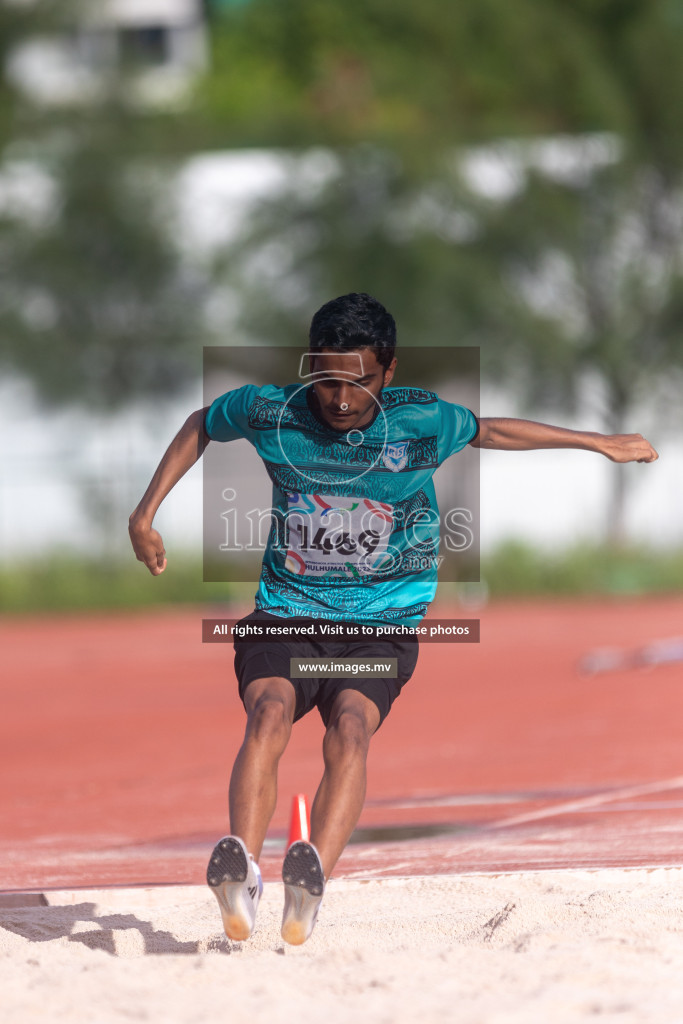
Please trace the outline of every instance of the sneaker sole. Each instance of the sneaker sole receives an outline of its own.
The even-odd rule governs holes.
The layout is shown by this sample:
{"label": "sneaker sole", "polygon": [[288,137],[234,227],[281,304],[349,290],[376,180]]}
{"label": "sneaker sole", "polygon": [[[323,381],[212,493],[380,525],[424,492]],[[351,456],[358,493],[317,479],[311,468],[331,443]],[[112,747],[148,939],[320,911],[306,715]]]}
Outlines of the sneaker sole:
{"label": "sneaker sole", "polygon": [[246,880],[249,866],[247,856],[242,845],[234,838],[228,837],[221,840],[212,852],[207,869],[207,884],[214,893],[220,909],[224,930],[227,937],[235,941],[243,941],[249,938],[252,932],[252,927],[244,895],[244,884]]}
{"label": "sneaker sole", "polygon": [[307,842],[296,842],[288,850],[283,864],[282,875],[285,886],[285,908],[281,933],[283,940],[292,945],[302,945],[311,934],[321,902],[324,890],[324,875],[315,849]]}

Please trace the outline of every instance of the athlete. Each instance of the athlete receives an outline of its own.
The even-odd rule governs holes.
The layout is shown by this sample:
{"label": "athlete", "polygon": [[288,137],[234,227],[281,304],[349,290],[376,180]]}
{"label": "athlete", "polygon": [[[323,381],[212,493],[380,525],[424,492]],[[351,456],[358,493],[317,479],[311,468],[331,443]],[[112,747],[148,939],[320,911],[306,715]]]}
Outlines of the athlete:
{"label": "athlete", "polygon": [[[166,570],[167,560],[162,539],[152,522],[163,498],[201,456],[208,443],[247,437],[263,461],[273,484],[272,521],[253,612],[244,618],[235,641],[235,669],[247,718],[245,737],[232,768],[229,793],[230,833],[218,842],[208,864],[207,881],[217,899],[227,937],[241,942],[251,936],[262,888],[258,859],[276,801],[278,763],[289,741],[293,722],[317,706],[325,727],[323,746],[324,772],[311,810],[311,842],[296,842],[287,850],[283,865],[285,896],[282,935],[286,943],[301,944],[311,934],[328,879],[357,822],[364,802],[368,745],[415,668],[419,645],[409,629],[421,621],[436,591],[439,524],[432,474],[445,459],[469,445],[487,449],[577,448],[599,453],[616,462],[652,462],[659,456],[640,434],[610,435],[578,431],[520,419],[482,418],[421,388],[389,388],[395,369],[396,328],[392,315],[372,296],[354,293],[327,302],[313,317],[309,338],[310,385],[246,386],[229,392],[190,416],[164,455],[143,498],[130,517],[129,531],[135,554],[155,576]],[[379,665],[395,658],[396,674],[298,678],[290,659],[319,659],[349,658]],[[358,640],[263,638],[275,624],[316,625],[341,623]],[[395,628],[394,636],[364,638],[362,626]]]}

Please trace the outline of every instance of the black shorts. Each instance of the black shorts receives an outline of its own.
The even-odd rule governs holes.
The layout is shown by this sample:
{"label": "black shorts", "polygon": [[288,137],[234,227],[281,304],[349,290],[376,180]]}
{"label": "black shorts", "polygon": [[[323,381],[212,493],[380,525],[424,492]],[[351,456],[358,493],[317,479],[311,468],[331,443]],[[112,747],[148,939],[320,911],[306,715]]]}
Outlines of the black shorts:
{"label": "black shorts", "polygon": [[[348,689],[358,691],[374,702],[380,712],[380,726],[402,688],[412,675],[417,662],[419,645],[417,637],[387,638],[352,641],[316,640],[262,640],[253,636],[235,637],[235,670],[239,683],[239,693],[243,702],[246,688],[255,679],[275,676],[290,679],[296,692],[295,722],[317,706],[326,728],[329,723],[333,702],[339,693]],[[303,678],[290,678],[290,658],[317,660],[328,659],[356,659],[373,660],[397,658],[397,677]],[[257,609],[239,622],[254,624],[265,621],[280,623],[308,623],[309,619],[285,619]]]}

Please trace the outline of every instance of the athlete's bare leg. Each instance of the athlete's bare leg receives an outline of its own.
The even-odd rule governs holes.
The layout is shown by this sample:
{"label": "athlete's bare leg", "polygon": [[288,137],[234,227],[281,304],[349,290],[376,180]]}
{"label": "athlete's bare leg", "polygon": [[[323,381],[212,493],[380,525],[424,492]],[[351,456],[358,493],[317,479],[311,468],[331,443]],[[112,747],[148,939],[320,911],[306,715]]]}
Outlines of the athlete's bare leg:
{"label": "athlete's bare leg", "polygon": [[254,679],[246,688],[244,701],[247,714],[247,723],[244,740],[233,766],[229,791],[230,825],[232,834],[240,837],[253,857],[258,861],[267,829],[275,809],[277,794],[277,776],[278,764],[290,737],[296,702],[294,687],[289,680],[281,677]]}
{"label": "athlete's bare leg", "polygon": [[362,810],[366,789],[366,762],[370,739],[380,723],[380,713],[373,701],[357,691],[344,690],[336,697],[323,743],[325,770],[313,804],[311,815],[311,841],[319,852],[325,877],[328,878],[351,835]]}

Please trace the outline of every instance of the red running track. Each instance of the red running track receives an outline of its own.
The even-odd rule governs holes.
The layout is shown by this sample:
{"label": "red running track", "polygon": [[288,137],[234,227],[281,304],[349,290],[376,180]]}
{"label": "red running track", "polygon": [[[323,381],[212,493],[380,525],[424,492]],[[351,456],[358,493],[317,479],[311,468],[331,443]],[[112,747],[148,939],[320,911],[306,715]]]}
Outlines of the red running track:
{"label": "red running track", "polygon": [[[586,652],[599,647],[627,648],[683,635],[683,596],[604,602],[495,603],[481,611],[481,644],[423,644],[416,673],[372,743],[368,798],[358,830],[334,874],[371,877],[436,872],[501,871],[544,867],[673,864],[683,863],[683,664],[581,675],[577,665]],[[230,645],[200,643],[202,615],[229,614],[224,610],[191,609],[101,616],[5,619],[0,623],[2,711],[0,722],[0,891],[202,882],[209,850],[227,827],[228,773],[243,731],[243,711],[236,693]],[[322,723],[313,714],[297,725],[281,766],[279,802],[262,861],[266,878],[278,878],[292,794],[314,793],[321,769]],[[472,613],[441,606],[432,614],[472,617]]]}

